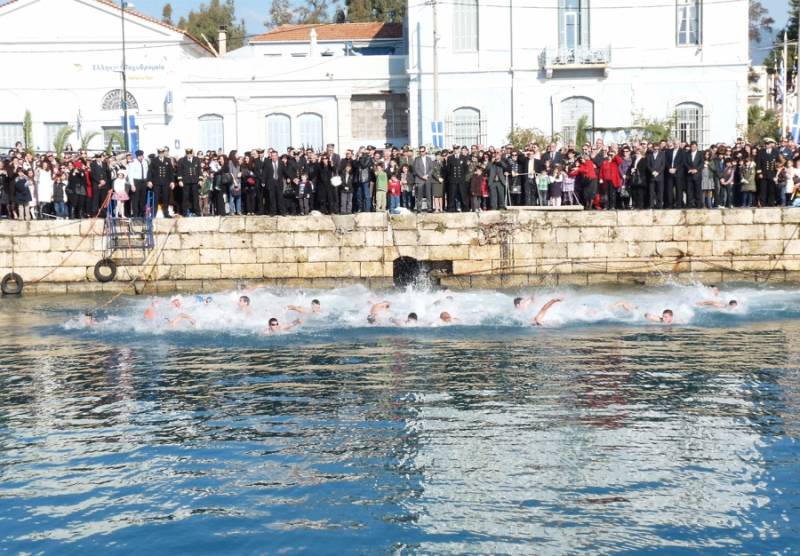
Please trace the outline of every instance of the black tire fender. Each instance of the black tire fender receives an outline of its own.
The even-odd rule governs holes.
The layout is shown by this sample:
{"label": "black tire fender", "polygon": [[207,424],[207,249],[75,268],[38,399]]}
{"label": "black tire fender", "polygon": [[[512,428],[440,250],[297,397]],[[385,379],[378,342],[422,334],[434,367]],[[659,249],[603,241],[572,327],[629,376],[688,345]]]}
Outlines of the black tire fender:
{"label": "black tire fender", "polygon": [[[104,283],[112,281],[116,276],[117,270],[117,266],[115,262],[108,257],[97,262],[94,268],[94,275],[98,282]],[[104,267],[108,269],[107,271],[103,271]]]}
{"label": "black tire fender", "polygon": [[0,283],[0,289],[3,295],[17,295],[21,294],[24,287],[24,282],[22,278],[19,274],[11,272],[5,275]]}

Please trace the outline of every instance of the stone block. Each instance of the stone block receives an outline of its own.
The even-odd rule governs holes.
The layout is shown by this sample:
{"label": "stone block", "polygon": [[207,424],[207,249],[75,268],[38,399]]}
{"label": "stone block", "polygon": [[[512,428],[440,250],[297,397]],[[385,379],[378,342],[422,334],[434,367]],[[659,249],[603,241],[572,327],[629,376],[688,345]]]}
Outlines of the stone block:
{"label": "stone block", "polygon": [[175,218],[176,226],[176,231],[179,233],[193,233],[197,232],[201,233],[206,232],[218,232],[220,228],[220,222],[221,218],[216,216],[212,217],[182,218]]}
{"label": "stone block", "polygon": [[542,246],[542,258],[567,258],[567,244],[551,243],[543,243]]}
{"label": "stone block", "polygon": [[692,226],[675,226],[672,230],[672,239],[676,241],[688,241],[686,240],[698,241],[703,239],[703,230],[704,226],[694,225]]}
{"label": "stone block", "polygon": [[445,260],[461,260],[470,258],[470,247],[467,245],[453,245],[449,246],[432,246],[428,248],[428,260],[438,261]]}
{"label": "stone block", "polygon": [[[274,248],[265,248],[263,254],[265,258],[264,260],[259,259],[260,261],[265,263],[272,262],[303,263],[308,262],[308,248],[302,247],[287,247],[282,249]],[[262,252],[260,249],[259,251],[260,255]],[[280,253],[275,253],[276,250]]]}
{"label": "stone block", "polygon": [[713,242],[712,250],[714,256],[735,256],[741,253],[741,241],[729,241],[717,241]]}
{"label": "stone block", "polygon": [[300,247],[315,247],[319,245],[319,232],[295,232],[288,235],[292,237],[293,246]]}
{"label": "stone block", "polygon": [[263,265],[259,263],[245,263],[241,264],[220,264],[220,274],[221,278],[229,279],[246,278],[261,278],[263,275]]}
{"label": "stone block", "polygon": [[186,265],[170,265],[169,268],[168,278],[171,280],[184,280],[186,277]]}
{"label": "stone block", "polygon": [[681,257],[686,255],[688,251],[688,243],[685,241],[673,241],[669,242],[656,242],[656,252],[658,256],[671,258],[672,257]]}
{"label": "stone block", "polygon": [[339,233],[352,232],[355,230],[355,218],[352,214],[350,215],[331,215],[330,217],[335,226],[335,230]]}
{"label": "stone block", "polygon": [[800,255],[800,239],[793,239],[786,242],[784,251],[785,255]]}
{"label": "stone block", "polygon": [[502,287],[502,277],[498,275],[474,275],[470,277],[471,287],[483,289],[496,289]]}
{"label": "stone block", "polygon": [[355,221],[356,229],[386,229],[388,224],[388,217],[386,212],[376,212],[374,213],[359,213],[355,215]]}
{"label": "stone block", "polygon": [[322,215],[310,215],[299,217],[279,217],[278,227],[281,231],[294,232],[323,231],[336,231],[336,225],[330,216]]}
{"label": "stone block", "polygon": [[222,277],[219,264],[198,264],[194,265],[186,265],[185,278],[189,280],[194,279],[218,279]]}
{"label": "stone block", "polygon": [[262,218],[259,216],[252,216],[248,217],[236,216],[219,217],[219,226],[218,231],[221,233],[233,233],[246,232],[247,228],[245,222],[246,218]]}
{"label": "stone block", "polygon": [[727,266],[727,263],[723,262],[717,262],[709,260],[691,260],[690,263],[690,271],[694,273],[695,272],[709,272],[718,271],[722,267]]}
{"label": "stone block", "polygon": [[[752,222],[759,224],[780,224],[782,221],[784,209],[780,207],[767,207],[769,208],[752,209]],[[728,209],[723,212],[731,212],[735,210],[742,210],[740,209]]]}
{"label": "stone block", "polygon": [[502,211],[485,211],[483,212],[477,213],[479,226],[488,226],[500,224],[513,224],[515,221],[515,214]]}
{"label": "stone block", "polygon": [[686,209],[682,211],[684,215],[686,225],[717,225],[722,224],[722,211],[718,210],[696,209]]}
{"label": "stone block", "polygon": [[588,285],[588,278],[587,274],[558,274],[557,277],[559,286],[584,286]]}
{"label": "stone block", "polygon": [[392,263],[372,262],[362,262],[360,266],[360,276],[366,278],[383,277],[387,277],[391,278],[393,275],[393,267]]}
{"label": "stone block", "polygon": [[171,265],[195,265],[200,263],[200,249],[184,249],[182,250],[163,250],[161,260],[162,264]]}
{"label": "stone block", "polygon": [[656,242],[652,241],[628,241],[627,245],[628,249],[628,257],[638,258],[641,257],[650,257],[657,256]]}
{"label": "stone block", "polygon": [[298,263],[298,277],[303,278],[319,278],[326,277],[326,262],[307,262],[307,263]]}
{"label": "stone block", "polygon": [[28,252],[47,251],[51,250],[51,238],[48,236],[17,236],[13,238],[13,248],[18,255],[23,254]]}
{"label": "stone block", "polygon": [[698,257],[704,257],[713,255],[713,242],[709,241],[688,241],[687,246],[689,256]]}
{"label": "stone block", "polygon": [[793,224],[767,224],[764,226],[765,234],[765,239],[769,240],[774,239],[787,240],[800,237],[800,227]]}
{"label": "stone block", "polygon": [[607,273],[597,273],[587,274],[587,281],[588,285],[602,285],[615,284],[619,283],[619,274],[614,273],[605,272]]}
{"label": "stone block", "polygon": [[584,227],[579,229],[579,242],[607,242],[610,240],[609,229],[608,227]]}
{"label": "stone block", "polygon": [[[754,210],[758,210],[760,209],[737,208],[735,209],[722,209],[721,211],[723,224],[727,225],[736,224],[752,224],[754,221]],[[763,209],[768,212],[774,209]],[[780,215],[778,214],[778,220],[774,220],[779,222]]]}
{"label": "stone block", "polygon": [[605,227],[616,226],[618,223],[617,211],[584,211],[573,213],[576,219],[576,222],[582,227]]}
{"label": "stone block", "polygon": [[656,210],[653,214],[653,224],[660,226],[681,226],[685,225],[685,212],[677,210]]}
{"label": "stone block", "polygon": [[591,258],[595,257],[595,243],[582,243],[570,243],[567,247],[568,258],[572,259],[579,258]]}
{"label": "stone block", "polygon": [[512,253],[514,260],[523,259],[537,259],[543,257],[543,245],[539,243],[527,243],[517,244],[515,243],[512,248]]}
{"label": "stone block", "polygon": [[217,264],[230,263],[230,258],[229,251],[224,249],[199,249],[199,264]]}
{"label": "stone block", "polygon": [[391,241],[390,245],[416,245],[420,243],[418,233],[416,230],[395,230],[391,235]]}
{"label": "stone block", "polygon": [[252,234],[252,246],[258,248],[265,247],[274,248],[295,247],[294,234],[285,232],[268,232],[264,233],[256,233]]}
{"label": "stone block", "polygon": [[603,273],[607,271],[609,266],[605,259],[591,259],[593,260],[577,261],[572,261],[572,273],[580,274],[583,273]]}
{"label": "stone block", "polygon": [[561,243],[566,244],[574,243],[580,241],[580,230],[576,227],[566,227],[562,228],[555,228],[556,235],[556,239],[557,243]]}
{"label": "stone block", "polygon": [[384,249],[381,247],[363,247],[359,248],[353,247],[343,247],[340,251],[340,258],[332,261],[341,261],[345,262],[349,261],[368,262],[372,262],[381,261],[384,256]]}
{"label": "stone block", "polygon": [[725,240],[748,240],[765,239],[764,225],[751,224],[749,225],[729,225],[725,226]]}
{"label": "stone block", "polygon": [[282,263],[263,263],[263,278],[295,278],[299,276],[298,271],[298,263]]}
{"label": "stone block", "polygon": [[327,277],[335,278],[340,277],[358,277],[360,274],[360,262],[326,262],[326,273]]}
{"label": "stone block", "polygon": [[192,293],[197,292],[204,291],[204,283],[209,280],[214,278],[205,279],[188,279],[176,281],[172,284],[174,284],[173,290],[180,292],[187,292]]}
{"label": "stone block", "polygon": [[617,225],[621,227],[624,226],[652,226],[654,222],[654,210],[633,210],[631,211],[617,211]]}
{"label": "stone block", "polygon": [[[265,248],[259,248],[255,249],[255,259],[253,262],[261,263],[288,262],[298,262],[295,260],[291,260],[285,259],[286,248],[271,248],[267,247]],[[304,253],[305,249],[301,248]],[[292,247],[287,249],[293,249]]]}
{"label": "stone block", "polygon": [[384,260],[391,261],[399,257],[411,257],[420,260],[428,260],[429,248],[427,247],[412,245],[414,246],[400,246],[384,247]]}
{"label": "stone block", "polygon": [[417,217],[413,214],[407,214],[403,215],[392,215],[389,221],[393,230],[398,231],[402,230],[407,231],[411,230],[416,231],[417,229]]}
{"label": "stone block", "polygon": [[531,241],[535,243],[553,243],[557,242],[557,228],[547,227],[536,227],[532,229],[531,234]]}
{"label": "stone block", "polygon": [[387,245],[391,245],[393,242],[392,234],[390,231],[374,230],[365,232],[365,241],[364,245],[372,247],[383,247]]}
{"label": "stone block", "polygon": [[628,253],[628,247],[627,243],[620,241],[615,242],[603,243],[595,243],[595,256],[600,257],[616,259],[621,258],[626,258]]}
{"label": "stone block", "polygon": [[339,245],[343,247],[360,247],[366,245],[366,232],[362,231],[351,231],[353,232],[341,233],[339,236]]}
{"label": "stone block", "polygon": [[725,240],[725,227],[721,225],[704,225],[700,226],[701,230],[701,239],[709,241]]}
{"label": "stone block", "polygon": [[340,249],[337,247],[309,247],[307,250],[307,257],[308,262],[335,262],[340,261]]}
{"label": "stone block", "polygon": [[506,288],[516,288],[527,287],[529,284],[529,280],[528,275],[524,274],[502,274],[501,277],[501,287]]}
{"label": "stone block", "polygon": [[278,217],[266,216],[252,216],[245,218],[245,231],[249,233],[274,232],[278,230]]}
{"label": "stone block", "polygon": [[453,275],[470,275],[478,273],[491,272],[492,268],[492,260],[457,260],[453,262]]}
{"label": "stone block", "polygon": [[418,238],[417,243],[427,246],[440,245],[444,245],[459,244],[459,230],[445,230],[441,231],[431,230],[423,230],[418,233]]}
{"label": "stone block", "polygon": [[784,241],[778,240],[746,240],[741,242],[741,249],[742,255],[778,255],[782,253],[784,248]]}
{"label": "stone block", "polygon": [[572,262],[568,260],[558,259],[541,259],[537,267],[537,274],[568,274],[572,272]]}
{"label": "stone block", "polygon": [[469,258],[473,260],[490,260],[494,259],[499,260],[501,257],[501,245],[494,245],[486,244],[488,245],[476,246],[469,246]]}
{"label": "stone block", "polygon": [[230,262],[234,264],[246,264],[259,262],[263,262],[258,259],[258,250],[253,248],[248,249],[229,249]]}

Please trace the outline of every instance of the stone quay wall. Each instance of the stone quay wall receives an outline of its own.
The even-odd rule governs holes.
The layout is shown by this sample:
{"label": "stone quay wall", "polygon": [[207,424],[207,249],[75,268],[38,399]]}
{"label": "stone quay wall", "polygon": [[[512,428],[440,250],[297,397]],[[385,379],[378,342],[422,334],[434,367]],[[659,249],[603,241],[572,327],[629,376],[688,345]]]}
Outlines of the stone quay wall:
{"label": "stone quay wall", "polygon": [[25,292],[134,291],[201,291],[234,287],[241,282],[292,287],[334,287],[355,282],[378,288],[392,285],[396,258],[405,257],[430,262],[436,279],[444,286],[454,288],[487,287],[495,288],[569,284],[582,285],[609,283],[655,283],[667,279],[700,280],[712,283],[737,280],[758,281],[800,281],[800,209],[751,209],[590,212],[562,210],[513,210],[498,212],[390,216],[377,213],[338,216],[190,218],[154,221],[156,245],[143,264],[120,265],[114,281],[102,284],[95,279],[94,266],[103,256],[103,221],[0,221],[0,277],[13,270],[25,279]]}

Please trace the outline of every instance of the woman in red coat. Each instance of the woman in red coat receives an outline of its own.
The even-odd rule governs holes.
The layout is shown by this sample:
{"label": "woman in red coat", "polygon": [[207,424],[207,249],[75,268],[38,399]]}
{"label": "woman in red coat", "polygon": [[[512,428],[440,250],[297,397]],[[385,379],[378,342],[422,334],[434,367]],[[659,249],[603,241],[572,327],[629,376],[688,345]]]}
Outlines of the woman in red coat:
{"label": "woman in red coat", "polygon": [[607,210],[618,209],[617,201],[619,192],[622,182],[619,166],[622,160],[617,156],[615,152],[609,149],[606,156],[601,165],[600,172],[600,190],[605,200],[605,207]]}

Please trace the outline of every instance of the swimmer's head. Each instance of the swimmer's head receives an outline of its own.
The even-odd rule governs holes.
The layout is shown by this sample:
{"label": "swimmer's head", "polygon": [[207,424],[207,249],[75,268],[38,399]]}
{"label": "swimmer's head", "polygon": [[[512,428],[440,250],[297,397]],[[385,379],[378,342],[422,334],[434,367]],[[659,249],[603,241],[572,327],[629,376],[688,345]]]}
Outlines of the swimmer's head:
{"label": "swimmer's head", "polygon": [[668,309],[665,309],[662,313],[662,322],[667,323],[671,323],[673,320],[674,315],[672,310]]}
{"label": "swimmer's head", "polygon": [[181,301],[179,297],[173,297],[170,302],[175,308],[181,308]]}
{"label": "swimmer's head", "polygon": [[452,322],[452,317],[447,311],[443,311],[445,312],[440,313],[440,320],[443,322],[447,323]]}
{"label": "swimmer's head", "polygon": [[407,320],[410,322],[417,322],[418,318],[417,314],[414,312],[412,312],[408,314]]}
{"label": "swimmer's head", "polygon": [[211,304],[213,302],[213,298],[211,296],[207,296],[204,300],[204,303],[207,305]]}
{"label": "swimmer's head", "polygon": [[273,317],[274,318],[270,318],[268,322],[268,326],[270,330],[274,330],[278,328],[279,327],[279,323],[278,319]]}
{"label": "swimmer's head", "polygon": [[250,299],[248,296],[242,295],[239,299],[239,306],[242,307],[248,307],[250,304]]}
{"label": "swimmer's head", "polygon": [[369,314],[367,317],[367,322],[370,324],[375,324],[377,321],[377,319],[375,315],[373,314]]}
{"label": "swimmer's head", "polygon": [[515,309],[520,307],[523,300],[523,298],[521,297],[515,297],[513,301]]}
{"label": "swimmer's head", "polygon": [[731,300],[730,300],[728,304],[729,308],[733,309],[739,306],[737,300],[733,299]]}
{"label": "swimmer's head", "polygon": [[712,284],[712,285],[709,286],[710,293],[715,296],[719,295],[720,291],[718,287],[717,286]]}
{"label": "swimmer's head", "polygon": [[317,313],[321,312],[321,304],[319,300],[314,298],[311,302],[311,306],[312,312]]}

